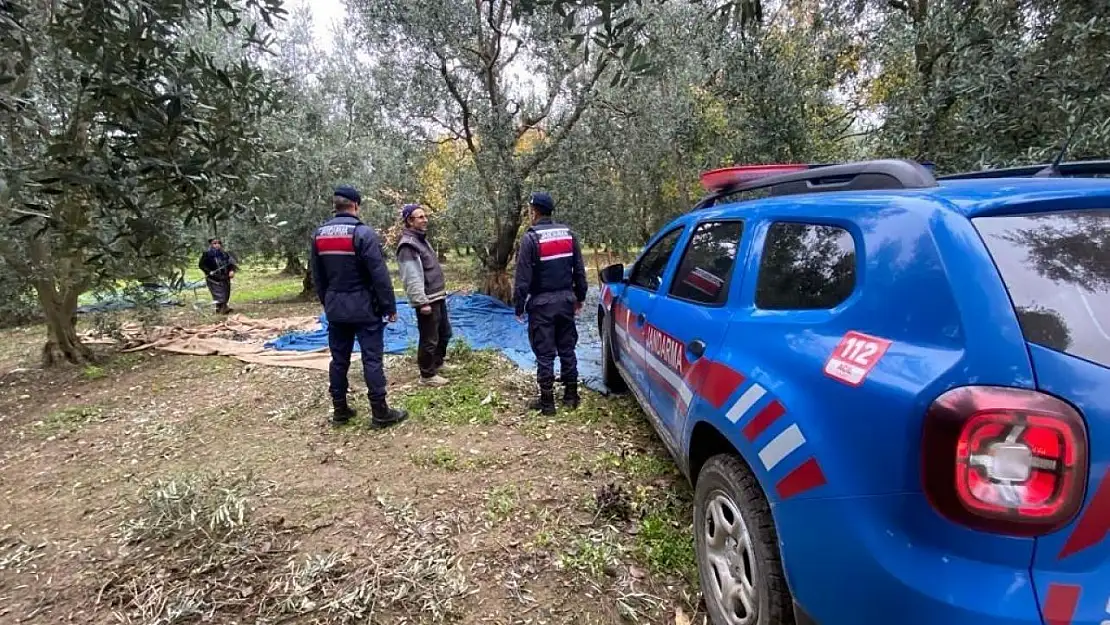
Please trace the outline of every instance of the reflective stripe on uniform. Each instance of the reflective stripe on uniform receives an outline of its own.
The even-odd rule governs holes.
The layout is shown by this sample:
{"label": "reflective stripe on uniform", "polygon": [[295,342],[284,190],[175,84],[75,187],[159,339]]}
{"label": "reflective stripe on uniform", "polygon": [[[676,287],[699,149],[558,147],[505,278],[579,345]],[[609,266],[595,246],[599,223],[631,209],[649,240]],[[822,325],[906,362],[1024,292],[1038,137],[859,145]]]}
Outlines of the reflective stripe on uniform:
{"label": "reflective stripe on uniform", "polygon": [[321,255],[355,255],[354,234],[356,226],[352,224],[336,224],[321,227],[318,231],[315,240],[316,252]]}
{"label": "reflective stripe on uniform", "polygon": [[538,236],[539,261],[543,262],[573,256],[574,240],[568,228],[551,228],[536,231]]}

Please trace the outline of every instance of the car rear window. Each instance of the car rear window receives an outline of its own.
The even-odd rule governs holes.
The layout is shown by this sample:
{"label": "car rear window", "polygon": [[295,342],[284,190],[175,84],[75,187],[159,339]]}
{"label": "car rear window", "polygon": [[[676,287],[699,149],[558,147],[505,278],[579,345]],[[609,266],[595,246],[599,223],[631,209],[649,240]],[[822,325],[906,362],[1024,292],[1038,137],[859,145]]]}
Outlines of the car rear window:
{"label": "car rear window", "polygon": [[1090,210],[974,218],[973,223],[985,241],[1013,302],[1024,334],[1028,341],[1110,367],[1110,209]]}

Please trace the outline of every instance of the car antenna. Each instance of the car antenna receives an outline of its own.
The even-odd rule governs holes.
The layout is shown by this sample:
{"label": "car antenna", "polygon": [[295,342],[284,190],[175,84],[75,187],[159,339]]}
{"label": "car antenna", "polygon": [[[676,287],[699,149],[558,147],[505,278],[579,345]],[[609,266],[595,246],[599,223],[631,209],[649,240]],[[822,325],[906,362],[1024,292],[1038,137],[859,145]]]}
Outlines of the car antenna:
{"label": "car antenna", "polygon": [[1108,66],[1095,90],[1095,94],[1088,98],[1074,126],[1066,138],[1054,160],[1051,164],[1035,174],[1034,177],[1055,177],[1062,176],[1059,167],[1069,148],[1071,143],[1082,124],[1088,113],[1094,100],[1098,98],[1102,89],[1110,75],[1110,66]]}

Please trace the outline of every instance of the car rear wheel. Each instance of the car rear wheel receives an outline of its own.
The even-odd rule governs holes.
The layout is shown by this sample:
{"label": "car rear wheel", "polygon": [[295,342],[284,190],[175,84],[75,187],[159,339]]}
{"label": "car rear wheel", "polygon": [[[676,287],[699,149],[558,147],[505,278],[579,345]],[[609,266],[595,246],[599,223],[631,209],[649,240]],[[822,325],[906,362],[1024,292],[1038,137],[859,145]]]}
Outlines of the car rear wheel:
{"label": "car rear wheel", "polygon": [[752,472],[735,456],[723,453],[708,460],[699,473],[695,490],[694,529],[701,588],[710,617],[715,625],[786,625],[794,623],[791,597],[783,573],[772,515],[768,504]]}
{"label": "car rear wheel", "polygon": [[603,317],[601,327],[603,356],[603,363],[602,380],[606,387],[614,393],[623,393],[627,391],[627,386],[617,367],[614,356],[612,342],[612,322],[610,316]]}

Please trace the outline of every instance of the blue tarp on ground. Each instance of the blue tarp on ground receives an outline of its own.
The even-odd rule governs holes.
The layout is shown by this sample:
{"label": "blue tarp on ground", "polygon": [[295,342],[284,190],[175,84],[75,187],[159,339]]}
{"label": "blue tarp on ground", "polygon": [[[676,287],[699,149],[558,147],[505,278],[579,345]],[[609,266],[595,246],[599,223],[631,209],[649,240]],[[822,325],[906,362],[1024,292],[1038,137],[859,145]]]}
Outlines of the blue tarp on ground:
{"label": "blue tarp on ground", "polygon": [[[493,349],[501,352],[525,371],[535,372],[535,359],[528,342],[526,325],[516,321],[513,310],[498,300],[481,294],[455,294],[448,295],[447,305],[454,335],[452,340],[464,340],[472,349]],[[596,314],[597,293],[592,288],[577,322],[579,336],[577,355],[580,383],[603,394],[607,392],[601,380],[601,344],[597,329]],[[402,353],[417,344],[418,334],[415,312],[405,300],[398,300],[398,322],[387,325],[385,336],[385,353]],[[327,347],[326,318],[321,314],[321,330],[286,334],[265,345],[278,350],[309,351]]]}

